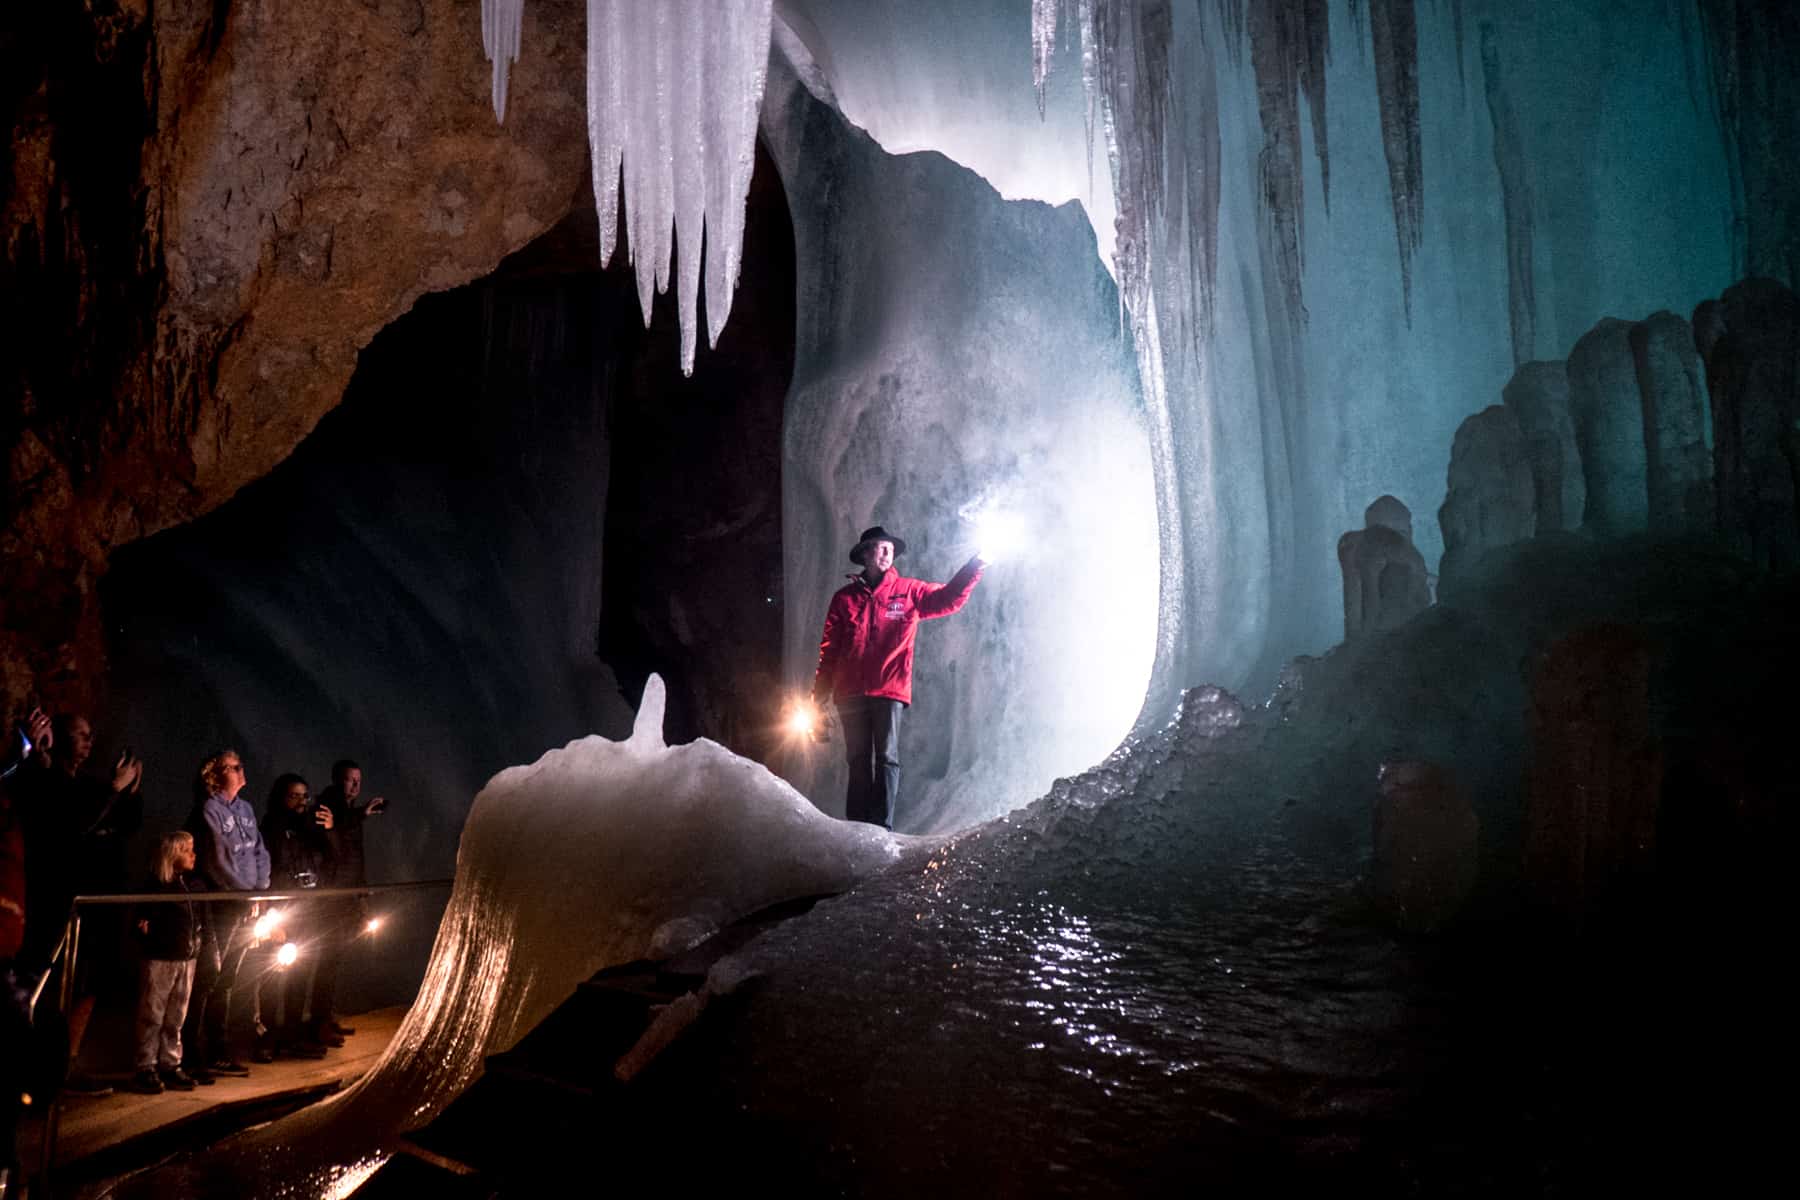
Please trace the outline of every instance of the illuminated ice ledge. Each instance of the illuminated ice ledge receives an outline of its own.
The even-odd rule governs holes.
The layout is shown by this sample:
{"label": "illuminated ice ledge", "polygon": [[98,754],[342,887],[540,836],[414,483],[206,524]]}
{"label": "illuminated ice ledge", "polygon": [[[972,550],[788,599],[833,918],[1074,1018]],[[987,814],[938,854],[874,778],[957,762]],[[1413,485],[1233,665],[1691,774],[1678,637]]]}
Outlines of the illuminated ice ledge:
{"label": "illuminated ice ledge", "polygon": [[507,1048],[564,999],[574,987],[607,965],[679,952],[740,917],[790,898],[837,892],[898,861],[907,839],[826,816],[782,779],[708,739],[671,747],[663,739],[665,684],[654,674],[648,681],[631,737],[621,742],[593,735],[493,776],[474,801],[460,844],[454,890],[415,1009],[395,1039],[397,1047],[428,1039],[442,1020],[485,1022],[479,1042],[486,1054]]}

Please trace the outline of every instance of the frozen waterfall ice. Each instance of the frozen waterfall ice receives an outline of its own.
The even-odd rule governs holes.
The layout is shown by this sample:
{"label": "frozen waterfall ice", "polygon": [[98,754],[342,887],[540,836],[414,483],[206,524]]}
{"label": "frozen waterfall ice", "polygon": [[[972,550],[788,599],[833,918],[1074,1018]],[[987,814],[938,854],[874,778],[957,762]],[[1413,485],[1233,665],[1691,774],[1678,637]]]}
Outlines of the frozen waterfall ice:
{"label": "frozen waterfall ice", "polygon": [[[1690,304],[1729,277],[1733,231],[1725,157],[1693,4],[1670,4],[1651,16],[1596,3],[1525,7],[1486,0],[1427,5],[1416,0],[1222,0],[1185,6],[1127,0],[1032,0],[1033,62],[1041,83],[1066,42],[1080,44],[1084,83],[1099,113],[1119,217],[1114,272],[1133,327],[1150,426],[1162,525],[1164,606],[1149,714],[1162,712],[1177,688],[1204,682],[1265,687],[1288,656],[1321,651],[1335,640],[1331,541],[1384,492],[1428,512],[1444,497],[1444,452],[1460,419],[1493,403],[1515,365],[1560,353],[1598,319]],[[1440,550],[1437,528],[1422,526],[1420,548],[1430,563]]]}
{"label": "frozen waterfall ice", "polygon": [[[667,291],[675,263],[680,272],[677,291],[684,372],[691,374],[697,345],[703,247],[708,344],[715,344],[726,322],[739,273],[746,198],[752,172],[756,127],[767,67],[773,0],[662,0],[652,5],[623,0],[587,0],[586,84],[588,132],[603,265],[616,250],[621,202],[645,325],[650,322],[654,294]],[[519,54],[523,0],[483,0],[483,45],[492,63],[495,116],[504,121],[509,67]]]}

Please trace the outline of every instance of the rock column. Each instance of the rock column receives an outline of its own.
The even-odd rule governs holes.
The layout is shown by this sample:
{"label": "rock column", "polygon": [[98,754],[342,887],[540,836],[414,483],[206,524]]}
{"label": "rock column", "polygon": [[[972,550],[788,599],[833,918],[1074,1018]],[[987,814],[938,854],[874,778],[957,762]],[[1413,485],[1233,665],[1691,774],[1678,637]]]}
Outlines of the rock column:
{"label": "rock column", "polygon": [[1711,531],[1715,523],[1704,375],[1691,328],[1685,319],[1665,310],[1632,327],[1628,336],[1641,395],[1647,468],[1647,498],[1651,528],[1665,534]]}
{"label": "rock column", "polygon": [[1464,420],[1455,437],[1447,479],[1447,496],[1438,514],[1446,548],[1440,566],[1439,598],[1451,599],[1459,582],[1486,551],[1532,537],[1537,526],[1536,491],[1531,452],[1513,411],[1496,404]]}
{"label": "rock column", "polygon": [[1569,384],[1566,364],[1561,361],[1535,361],[1522,364],[1503,390],[1503,403],[1515,415],[1524,438],[1532,470],[1536,499],[1535,532],[1539,535],[1578,528],[1586,502],[1586,487],[1569,410]]}
{"label": "rock column", "polygon": [[1626,322],[1608,318],[1603,320],[1577,343],[1568,360],[1570,408],[1586,486],[1586,504],[1581,528],[1597,536],[1621,536],[1645,532],[1648,527],[1648,496],[1642,402],[1629,337],[1632,326]]}
{"label": "rock column", "polygon": [[1431,604],[1431,592],[1424,561],[1412,541],[1410,510],[1394,496],[1384,494],[1365,510],[1365,529],[1345,533],[1339,543],[1338,554],[1343,575],[1346,640],[1370,632],[1397,627]]}

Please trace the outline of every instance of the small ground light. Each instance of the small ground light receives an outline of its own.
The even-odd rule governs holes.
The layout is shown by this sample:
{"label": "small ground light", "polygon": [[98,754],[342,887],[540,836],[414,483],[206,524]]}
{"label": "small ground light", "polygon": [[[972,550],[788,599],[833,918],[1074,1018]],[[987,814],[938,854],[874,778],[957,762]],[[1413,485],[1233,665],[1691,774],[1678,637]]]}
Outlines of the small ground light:
{"label": "small ground light", "polygon": [[814,731],[815,720],[814,715],[808,706],[803,703],[796,703],[791,709],[787,724],[789,731],[796,736],[810,736]]}
{"label": "small ground light", "polygon": [[298,946],[292,942],[282,943],[277,952],[276,959],[280,966],[285,967],[291,966],[298,958]]}
{"label": "small ground light", "polygon": [[378,917],[370,917],[365,924],[365,932],[371,934],[375,933],[382,927],[382,918]]}
{"label": "small ground light", "polygon": [[281,912],[276,909],[270,909],[264,913],[257,919],[253,928],[254,937],[258,940],[266,939],[279,925],[281,918]]}

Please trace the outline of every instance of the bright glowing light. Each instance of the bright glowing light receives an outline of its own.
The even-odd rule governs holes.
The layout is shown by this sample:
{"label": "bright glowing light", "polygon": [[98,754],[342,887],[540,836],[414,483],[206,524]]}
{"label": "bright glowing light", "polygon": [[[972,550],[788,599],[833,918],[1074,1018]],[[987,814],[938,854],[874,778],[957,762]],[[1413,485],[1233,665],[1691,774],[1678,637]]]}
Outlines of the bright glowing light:
{"label": "bright glowing light", "polygon": [[985,496],[962,506],[958,514],[973,527],[976,551],[982,559],[990,563],[1012,557],[1022,549],[1026,536],[1025,521],[1017,511],[1005,506],[993,496]]}
{"label": "bright glowing light", "polygon": [[279,909],[268,909],[256,921],[253,928],[254,937],[258,940],[267,939],[274,930],[279,926],[282,914]]}
{"label": "bright glowing light", "polygon": [[370,917],[365,924],[365,932],[371,934],[376,933],[381,927],[383,922],[381,917]]}
{"label": "bright glowing light", "polygon": [[280,966],[285,967],[291,966],[298,958],[298,946],[292,942],[285,942],[278,948],[276,959]]}
{"label": "bright glowing light", "polygon": [[991,562],[1012,557],[1021,549],[1025,537],[1024,522],[1017,514],[1004,511],[993,511],[984,515],[977,524],[978,552],[984,560]]}
{"label": "bright glowing light", "polygon": [[811,736],[814,732],[816,724],[815,715],[809,705],[798,701],[790,710],[786,725],[788,732],[797,737]]}

